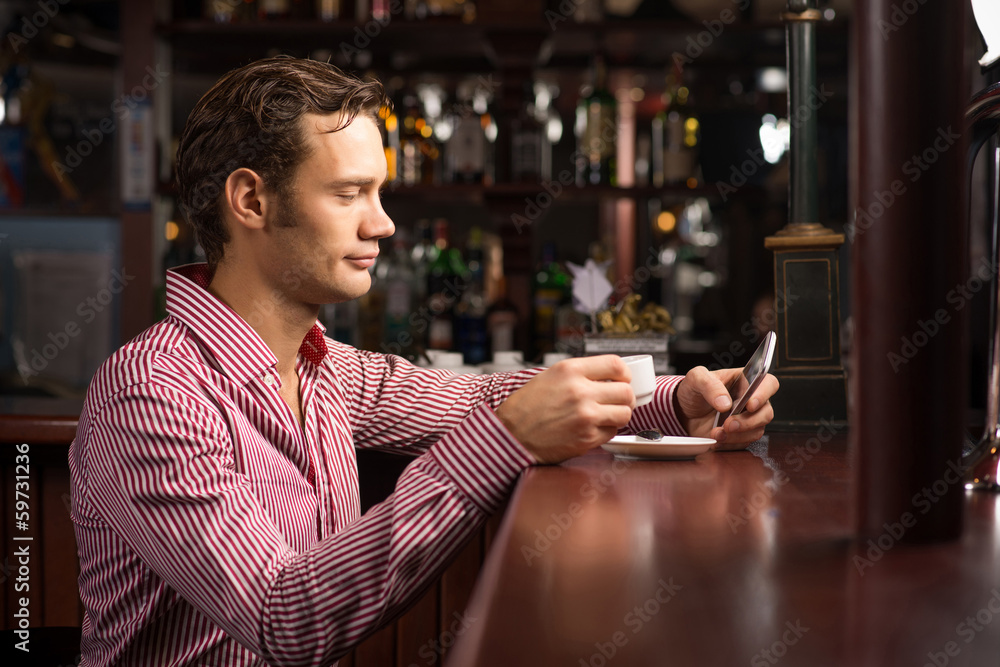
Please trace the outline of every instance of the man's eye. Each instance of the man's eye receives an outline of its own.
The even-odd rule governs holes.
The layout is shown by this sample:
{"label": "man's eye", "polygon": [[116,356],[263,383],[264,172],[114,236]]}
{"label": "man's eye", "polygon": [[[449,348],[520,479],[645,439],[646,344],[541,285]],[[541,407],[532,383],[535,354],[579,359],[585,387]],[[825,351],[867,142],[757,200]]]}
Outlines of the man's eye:
{"label": "man's eye", "polygon": [[353,201],[357,198],[357,194],[341,194],[337,196],[345,201],[349,201],[347,202]]}

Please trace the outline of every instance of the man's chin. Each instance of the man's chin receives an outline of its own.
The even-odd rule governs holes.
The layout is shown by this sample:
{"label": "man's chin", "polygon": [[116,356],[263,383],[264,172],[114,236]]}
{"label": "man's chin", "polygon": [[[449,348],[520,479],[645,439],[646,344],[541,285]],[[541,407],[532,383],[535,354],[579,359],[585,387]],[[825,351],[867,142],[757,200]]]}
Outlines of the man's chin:
{"label": "man's chin", "polygon": [[359,280],[345,280],[331,288],[329,299],[326,303],[343,303],[358,299],[369,293],[372,286],[372,281],[367,275]]}

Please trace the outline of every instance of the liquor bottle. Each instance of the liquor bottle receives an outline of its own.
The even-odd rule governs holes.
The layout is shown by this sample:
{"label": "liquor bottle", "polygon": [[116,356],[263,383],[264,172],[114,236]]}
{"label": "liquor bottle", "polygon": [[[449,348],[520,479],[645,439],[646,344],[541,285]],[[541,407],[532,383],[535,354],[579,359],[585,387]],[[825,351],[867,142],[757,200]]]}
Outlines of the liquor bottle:
{"label": "liquor bottle", "polygon": [[577,181],[579,185],[592,184],[616,185],[617,104],[615,98],[606,88],[607,71],[602,57],[595,58],[592,90],[581,99],[578,108],[578,122],[582,121],[580,141],[580,151],[584,158],[578,165]]}
{"label": "liquor bottle", "polygon": [[427,4],[425,0],[405,0],[404,5],[404,15],[407,21],[423,20],[426,19],[428,12]]}
{"label": "liquor bottle", "polygon": [[288,19],[291,14],[291,0],[258,0],[258,16],[262,20]]}
{"label": "liquor bottle", "polygon": [[409,319],[413,310],[416,282],[406,230],[397,230],[392,240],[392,251],[384,265],[384,275],[382,279],[385,286],[385,305],[382,349],[386,352],[411,357],[414,351],[415,341],[410,329]]}
{"label": "liquor bottle", "polygon": [[506,277],[500,277],[498,287],[498,297],[490,306],[487,312],[486,323],[490,350],[492,354],[499,352],[515,350],[515,333],[520,318],[516,305],[508,298],[507,291]]}
{"label": "liquor bottle", "polygon": [[383,105],[377,114],[382,121],[380,128],[387,165],[387,180],[390,184],[394,184],[399,180],[400,134],[398,117],[389,106]]}
{"label": "liquor bottle", "polygon": [[468,285],[462,290],[462,296],[455,309],[455,339],[457,348],[463,354],[465,363],[469,365],[478,365],[488,360],[488,345],[486,325],[487,309],[483,286],[484,266],[482,230],[478,227],[473,227],[470,231],[466,253],[468,277]]}
{"label": "liquor bottle", "polygon": [[558,309],[569,297],[569,276],[556,261],[555,242],[548,241],[543,244],[542,253],[542,260],[535,274],[533,284],[533,318],[534,356],[554,351],[556,339],[556,317]]}
{"label": "liquor bottle", "polygon": [[421,141],[420,147],[422,154],[420,177],[419,182],[424,185],[438,185],[442,182],[443,166],[442,146],[434,130],[435,124],[440,124],[444,97],[445,93],[442,87],[436,84],[421,85],[418,90],[420,116],[416,122],[416,128],[419,132]]}
{"label": "liquor bottle", "polygon": [[430,266],[438,256],[439,250],[434,243],[432,229],[428,219],[422,218],[417,221],[415,236],[417,240],[411,250],[411,264],[414,270],[415,296],[417,302],[422,303],[426,301]]}
{"label": "liquor bottle", "polygon": [[542,159],[545,137],[544,126],[534,117],[534,87],[530,80],[525,82],[523,91],[524,99],[517,117],[512,123],[511,144],[512,151],[511,160],[511,179],[515,182],[539,182],[543,179]]}
{"label": "liquor bottle", "polygon": [[256,19],[257,11],[256,0],[204,0],[204,11],[205,17],[217,23],[228,23],[248,21]]}
{"label": "liquor bottle", "polygon": [[475,4],[473,0],[426,0],[425,3],[428,13],[437,16],[457,16],[464,17],[467,13],[471,12],[474,19],[475,8]]}
{"label": "liquor bottle", "polygon": [[429,267],[428,284],[428,308],[430,319],[428,330],[428,349],[452,350],[455,343],[454,308],[462,294],[467,272],[458,249],[448,245],[448,222],[443,219],[437,219],[434,226],[435,244],[440,252]]}
{"label": "liquor bottle", "polygon": [[485,99],[477,99],[475,90],[470,90],[472,84],[464,81],[458,88],[456,95],[458,102],[453,119],[454,130],[447,144],[448,181],[462,183],[483,183],[486,167],[487,139],[485,130],[484,117],[487,108]]}
{"label": "liquor bottle", "polygon": [[372,19],[384,25],[391,21],[390,0],[372,0]]}
{"label": "liquor bottle", "polygon": [[[653,118],[651,123],[650,172],[650,182],[655,187],[662,187],[664,183],[664,164],[665,150],[664,135],[667,117],[666,109],[665,107],[657,111]],[[664,99],[667,96],[665,92]]]}
{"label": "liquor bottle", "polygon": [[[579,23],[595,23],[604,20],[604,12],[601,0],[574,0],[575,7],[572,11],[573,20]],[[559,2],[558,7],[559,11],[563,11],[563,4]]]}
{"label": "liquor bottle", "polygon": [[341,18],[341,0],[316,0],[315,5],[315,10],[316,18],[322,21],[329,22]]}
{"label": "liquor bottle", "polygon": [[399,177],[403,184],[407,186],[417,185],[421,180],[423,171],[424,147],[424,141],[421,132],[426,125],[421,115],[419,105],[419,99],[414,92],[410,91],[403,94],[403,114],[400,131],[399,168]]}
{"label": "liquor bottle", "polygon": [[683,73],[679,64],[675,64],[667,80],[668,107],[665,114],[664,131],[664,155],[663,159],[664,181],[668,183],[696,185],[696,178],[696,150],[700,137],[700,123],[691,109],[689,90],[683,83]]}
{"label": "liquor bottle", "polygon": [[237,6],[228,0],[205,0],[203,4],[203,11],[204,17],[216,23],[229,23],[234,22]]}

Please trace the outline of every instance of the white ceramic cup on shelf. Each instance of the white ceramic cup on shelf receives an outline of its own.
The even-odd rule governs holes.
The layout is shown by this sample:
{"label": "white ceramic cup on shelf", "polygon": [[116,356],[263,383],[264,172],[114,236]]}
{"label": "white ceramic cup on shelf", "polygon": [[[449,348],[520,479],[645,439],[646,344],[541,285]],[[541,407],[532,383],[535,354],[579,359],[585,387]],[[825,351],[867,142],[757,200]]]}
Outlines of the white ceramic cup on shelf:
{"label": "white ceramic cup on shelf", "polygon": [[632,378],[630,384],[633,389],[636,399],[636,407],[642,406],[651,402],[655,388],[655,374],[653,360],[651,355],[633,355],[622,358],[630,369]]}

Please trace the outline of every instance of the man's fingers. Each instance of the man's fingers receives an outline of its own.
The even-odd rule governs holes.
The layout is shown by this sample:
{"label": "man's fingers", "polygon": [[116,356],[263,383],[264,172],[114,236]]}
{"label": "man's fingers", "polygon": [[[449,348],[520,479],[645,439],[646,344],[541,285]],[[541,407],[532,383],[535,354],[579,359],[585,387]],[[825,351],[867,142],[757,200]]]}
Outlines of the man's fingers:
{"label": "man's fingers", "polygon": [[610,354],[591,357],[584,357],[572,359],[562,363],[572,362],[574,367],[588,379],[596,381],[606,380],[622,382],[631,382],[631,373],[627,366],[620,356]]}
{"label": "man's fingers", "polygon": [[590,386],[593,399],[596,403],[604,405],[616,405],[634,407],[635,401],[635,396],[631,386],[627,383],[618,381],[620,382],[593,382]]}
{"label": "man's fingers", "polygon": [[729,418],[723,426],[730,432],[748,430],[762,427],[769,423],[773,418],[774,413],[772,405],[768,402],[756,411],[752,412],[744,412]]}
{"label": "man's fingers", "polygon": [[629,423],[632,415],[632,408],[626,405],[601,405],[596,420],[597,425],[601,427],[611,428],[616,431]]}
{"label": "man's fingers", "polygon": [[779,382],[775,376],[768,374],[754,393],[747,405],[747,410],[751,412],[755,412],[763,405],[776,393],[779,387]]}
{"label": "man's fingers", "polygon": [[738,415],[729,417],[722,425],[720,435],[727,440],[737,439],[751,441],[760,438],[746,438],[746,433],[760,431],[773,419],[774,414],[772,405],[768,402],[756,412],[743,412]]}
{"label": "man's fingers", "polygon": [[691,387],[710,405],[718,411],[724,411],[732,408],[732,400],[726,386],[718,376],[712,373],[705,367],[699,366],[689,372],[686,379],[692,382]]}

